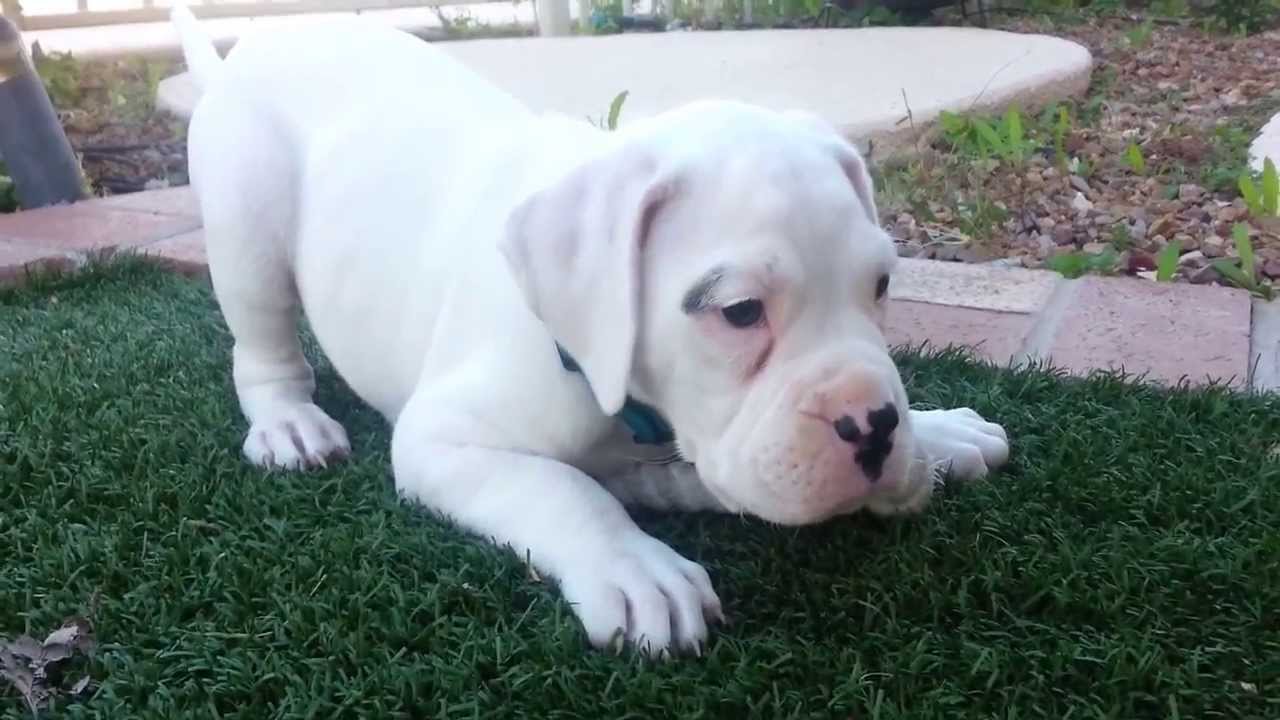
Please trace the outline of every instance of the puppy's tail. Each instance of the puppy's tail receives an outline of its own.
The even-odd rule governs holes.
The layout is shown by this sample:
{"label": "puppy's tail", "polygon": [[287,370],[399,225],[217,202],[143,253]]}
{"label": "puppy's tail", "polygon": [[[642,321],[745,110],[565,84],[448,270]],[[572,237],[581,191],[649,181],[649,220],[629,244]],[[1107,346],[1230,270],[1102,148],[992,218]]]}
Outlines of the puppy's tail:
{"label": "puppy's tail", "polygon": [[186,64],[195,82],[197,90],[203,90],[217,71],[222,61],[210,37],[203,31],[197,19],[187,7],[179,3],[174,6],[170,15],[171,22],[176,26],[180,39]]}

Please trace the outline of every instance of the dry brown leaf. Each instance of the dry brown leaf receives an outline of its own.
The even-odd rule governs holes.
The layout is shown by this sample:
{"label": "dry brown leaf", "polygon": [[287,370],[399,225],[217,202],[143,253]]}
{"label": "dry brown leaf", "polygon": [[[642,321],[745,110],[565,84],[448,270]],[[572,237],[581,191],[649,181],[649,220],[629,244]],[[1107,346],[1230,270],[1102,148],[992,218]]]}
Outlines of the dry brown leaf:
{"label": "dry brown leaf", "polygon": [[70,693],[74,696],[80,696],[88,689],[91,679],[87,674],[72,686]]}
{"label": "dry brown leaf", "polygon": [[[0,677],[8,681],[22,697],[35,717],[39,717],[39,711],[60,691],[57,682],[61,675],[62,664],[78,654],[91,655],[96,645],[91,623],[83,617],[72,617],[66,619],[61,627],[50,633],[42,643],[25,634],[11,641],[0,637]],[[76,683],[71,691],[71,695],[80,695],[88,685],[90,679],[86,676]]]}

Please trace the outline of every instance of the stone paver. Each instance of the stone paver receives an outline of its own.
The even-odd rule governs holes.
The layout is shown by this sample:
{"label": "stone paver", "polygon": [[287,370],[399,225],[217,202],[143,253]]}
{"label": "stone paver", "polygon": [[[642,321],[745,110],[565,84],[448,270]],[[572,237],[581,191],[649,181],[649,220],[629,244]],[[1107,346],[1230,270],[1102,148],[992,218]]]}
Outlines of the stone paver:
{"label": "stone paver", "polygon": [[889,291],[893,298],[898,299],[1011,313],[1034,313],[1043,308],[1055,289],[1063,279],[1061,275],[1050,271],[1017,269],[996,266],[959,263],[941,263],[936,261],[901,258]]}
{"label": "stone paver", "polygon": [[[1252,376],[1256,389],[1280,390],[1280,303],[1253,302],[1245,291],[1217,286],[1155,283],[1137,279],[1092,277],[1069,281],[1049,272],[904,259],[892,283],[887,326],[888,341],[894,345],[966,346],[997,366],[1038,358],[1077,374],[1096,369],[1122,369],[1156,382],[1230,380],[1240,387]],[[0,216],[0,283],[21,282],[27,267],[75,267],[87,249],[128,248],[187,275],[207,276],[205,247],[193,195],[188,189],[177,188]]]}
{"label": "stone paver", "polygon": [[138,246],[174,236],[201,227],[198,217],[178,214],[162,214],[113,208],[98,201],[89,201],[64,206],[43,208],[0,216],[0,238],[17,244],[49,248],[67,252],[83,252],[109,250],[113,248]]}
{"label": "stone paver", "polygon": [[1245,291],[1218,286],[1156,283],[1139,279],[1090,277],[1079,280],[1072,299],[1056,322],[1056,331],[1045,355],[1054,365],[1080,374],[1093,369],[1121,369],[1134,374],[1146,374],[1148,380],[1174,384],[1184,378],[1197,383],[1210,379],[1241,385],[1247,380],[1251,313],[1250,297]]}

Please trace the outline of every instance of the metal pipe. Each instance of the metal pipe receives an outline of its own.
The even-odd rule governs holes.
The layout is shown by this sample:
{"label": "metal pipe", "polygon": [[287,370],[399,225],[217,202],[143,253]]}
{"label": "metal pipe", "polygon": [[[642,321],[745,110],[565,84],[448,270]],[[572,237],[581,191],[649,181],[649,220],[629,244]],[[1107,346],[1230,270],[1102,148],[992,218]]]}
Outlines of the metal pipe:
{"label": "metal pipe", "polygon": [[31,61],[19,32],[10,20],[0,17],[0,154],[14,183],[18,201],[25,210],[48,205],[75,201],[85,197],[85,187],[80,165],[60,123],[51,101]]}

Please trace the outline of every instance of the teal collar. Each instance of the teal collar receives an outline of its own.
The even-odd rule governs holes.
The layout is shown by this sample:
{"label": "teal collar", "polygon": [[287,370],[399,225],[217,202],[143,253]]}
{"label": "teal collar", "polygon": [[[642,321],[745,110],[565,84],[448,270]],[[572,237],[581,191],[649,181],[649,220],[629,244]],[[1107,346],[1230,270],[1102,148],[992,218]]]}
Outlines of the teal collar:
{"label": "teal collar", "polygon": [[[629,395],[617,417],[632,431],[634,443],[645,445],[662,445],[674,442],[674,434],[671,427],[654,408],[639,402]],[[565,370],[581,373],[581,369],[574,359],[557,343],[556,347]]]}

